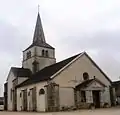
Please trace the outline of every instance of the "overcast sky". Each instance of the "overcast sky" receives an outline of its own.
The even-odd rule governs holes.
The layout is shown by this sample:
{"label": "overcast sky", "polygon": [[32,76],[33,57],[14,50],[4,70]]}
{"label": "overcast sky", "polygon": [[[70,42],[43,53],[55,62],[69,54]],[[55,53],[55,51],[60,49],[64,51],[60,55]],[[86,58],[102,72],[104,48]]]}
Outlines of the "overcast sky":
{"label": "overcast sky", "polygon": [[32,41],[38,10],[38,3],[40,6],[40,13],[42,21],[43,28],[45,33],[46,40],[48,43],[56,48],[56,54],[57,62],[68,57],[76,54],[82,51],[86,51],[92,58],[101,68],[112,80],[118,80],[120,75],[120,0],[4,0],[0,0],[0,95],[2,95],[3,85],[6,79],[11,66],[21,66],[22,58],[22,51],[30,45]]}

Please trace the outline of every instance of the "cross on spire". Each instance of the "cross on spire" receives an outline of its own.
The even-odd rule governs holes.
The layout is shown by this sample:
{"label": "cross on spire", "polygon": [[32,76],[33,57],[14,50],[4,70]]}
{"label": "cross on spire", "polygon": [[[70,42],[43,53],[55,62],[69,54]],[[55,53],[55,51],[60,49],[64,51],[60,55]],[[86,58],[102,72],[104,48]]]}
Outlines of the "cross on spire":
{"label": "cross on spire", "polygon": [[40,5],[38,3],[38,12],[39,14]]}

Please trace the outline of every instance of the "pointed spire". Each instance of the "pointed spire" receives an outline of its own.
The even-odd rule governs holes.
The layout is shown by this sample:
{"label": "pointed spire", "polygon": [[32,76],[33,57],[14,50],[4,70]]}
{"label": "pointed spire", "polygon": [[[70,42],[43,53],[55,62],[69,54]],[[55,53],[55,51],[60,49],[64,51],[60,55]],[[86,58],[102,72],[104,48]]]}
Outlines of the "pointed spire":
{"label": "pointed spire", "polygon": [[[36,24],[33,38],[33,43],[45,43],[45,41],[46,43],[44,34],[41,21],[40,17],[39,10],[38,11],[37,21]],[[39,7],[38,6],[38,8],[39,8]]]}

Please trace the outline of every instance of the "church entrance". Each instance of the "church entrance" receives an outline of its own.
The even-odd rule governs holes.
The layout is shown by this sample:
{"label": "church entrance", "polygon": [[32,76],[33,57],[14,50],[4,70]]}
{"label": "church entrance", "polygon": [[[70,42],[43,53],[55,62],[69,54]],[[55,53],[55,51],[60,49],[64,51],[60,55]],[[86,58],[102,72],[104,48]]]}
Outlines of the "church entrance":
{"label": "church entrance", "polygon": [[99,91],[94,90],[93,92],[92,90],[93,98],[93,102],[95,106],[95,108],[100,108],[100,91],[98,90]]}

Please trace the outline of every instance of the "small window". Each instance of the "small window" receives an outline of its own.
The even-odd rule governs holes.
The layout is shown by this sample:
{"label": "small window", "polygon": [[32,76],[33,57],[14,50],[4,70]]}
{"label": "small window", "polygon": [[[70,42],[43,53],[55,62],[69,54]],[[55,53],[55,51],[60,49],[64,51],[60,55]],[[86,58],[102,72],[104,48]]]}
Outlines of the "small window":
{"label": "small window", "polygon": [[42,50],[42,56],[46,55],[45,54],[44,50]]}
{"label": "small window", "polygon": [[30,51],[28,52],[27,53],[27,59],[31,58],[31,51]]}
{"label": "small window", "polygon": [[48,57],[48,51],[46,49],[46,57]]}
{"label": "small window", "polygon": [[85,91],[81,91],[81,102],[86,102],[86,96]]}
{"label": "small window", "polygon": [[87,72],[83,73],[83,78],[84,80],[88,80],[89,78],[89,76]]}
{"label": "small window", "polygon": [[43,88],[41,90],[40,88],[39,95],[44,94],[45,94],[45,92]]}

